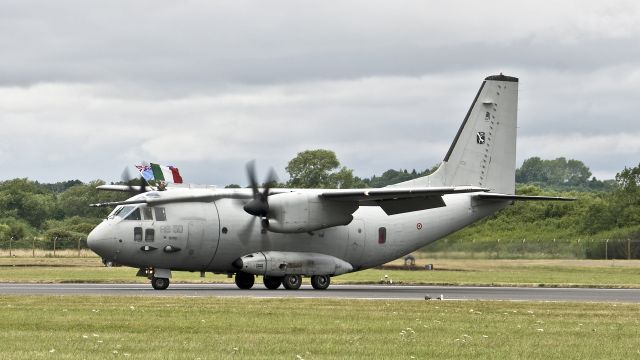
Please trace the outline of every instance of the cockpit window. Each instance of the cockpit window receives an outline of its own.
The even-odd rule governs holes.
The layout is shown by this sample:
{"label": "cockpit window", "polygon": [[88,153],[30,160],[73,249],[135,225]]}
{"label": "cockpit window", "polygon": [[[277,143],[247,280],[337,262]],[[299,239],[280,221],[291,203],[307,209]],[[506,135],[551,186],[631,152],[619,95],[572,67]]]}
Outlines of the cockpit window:
{"label": "cockpit window", "polygon": [[152,208],[148,207],[141,207],[142,211],[143,219],[146,220],[153,220],[153,212]]}
{"label": "cockpit window", "polygon": [[165,209],[164,207],[154,207],[155,211],[156,222],[157,221],[166,221],[167,219]]}
{"label": "cockpit window", "polygon": [[118,217],[123,218],[127,216],[131,211],[134,207],[135,206],[119,206],[114,209],[114,211],[107,217],[110,219]]}
{"label": "cockpit window", "polygon": [[136,209],[129,214],[125,219],[126,220],[141,220],[140,211],[137,207]]}

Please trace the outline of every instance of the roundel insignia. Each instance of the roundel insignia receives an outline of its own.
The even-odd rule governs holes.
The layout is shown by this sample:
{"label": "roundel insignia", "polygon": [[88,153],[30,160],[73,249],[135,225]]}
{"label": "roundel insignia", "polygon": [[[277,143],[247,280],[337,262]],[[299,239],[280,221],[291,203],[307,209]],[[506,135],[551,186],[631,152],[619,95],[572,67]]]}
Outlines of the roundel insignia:
{"label": "roundel insignia", "polygon": [[421,230],[423,226],[422,223],[417,223],[416,226],[417,229],[420,230]]}

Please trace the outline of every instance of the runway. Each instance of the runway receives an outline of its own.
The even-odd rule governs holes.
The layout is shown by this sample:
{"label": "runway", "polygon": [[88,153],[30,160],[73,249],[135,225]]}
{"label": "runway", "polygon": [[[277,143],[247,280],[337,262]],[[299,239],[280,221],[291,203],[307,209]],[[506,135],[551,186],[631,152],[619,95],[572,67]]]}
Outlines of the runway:
{"label": "runway", "polygon": [[230,284],[173,284],[166,290],[161,291],[153,290],[149,284],[33,284],[1,283],[0,288],[0,295],[64,295],[68,296],[87,295],[126,296],[178,296],[205,297],[210,296],[231,297],[280,298],[286,297],[299,298],[371,299],[418,300],[424,301],[426,296],[436,299],[442,295],[444,300],[490,300],[523,301],[567,301],[590,302],[617,302],[640,303],[640,289],[603,289],[581,288],[542,288],[520,287],[475,287],[453,286],[399,286],[377,285],[332,285],[329,289],[322,291],[314,290],[308,285],[298,290],[269,290],[258,284],[251,290],[241,290]]}

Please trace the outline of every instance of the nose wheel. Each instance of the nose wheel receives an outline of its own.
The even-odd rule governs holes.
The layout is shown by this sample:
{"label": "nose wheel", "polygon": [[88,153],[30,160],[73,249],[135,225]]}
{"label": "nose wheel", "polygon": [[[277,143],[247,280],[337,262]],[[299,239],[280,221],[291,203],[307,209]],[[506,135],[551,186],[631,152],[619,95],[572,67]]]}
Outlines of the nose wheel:
{"label": "nose wheel", "polygon": [[169,279],[167,278],[152,277],[151,282],[152,287],[156,290],[163,290],[167,289],[170,283]]}

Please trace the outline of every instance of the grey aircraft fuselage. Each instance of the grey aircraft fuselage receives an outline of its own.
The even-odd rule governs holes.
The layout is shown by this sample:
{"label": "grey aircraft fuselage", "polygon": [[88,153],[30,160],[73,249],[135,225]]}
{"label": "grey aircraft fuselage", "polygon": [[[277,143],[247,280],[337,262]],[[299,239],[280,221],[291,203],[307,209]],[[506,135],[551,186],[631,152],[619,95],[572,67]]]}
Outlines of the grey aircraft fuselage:
{"label": "grey aircraft fuselage", "polygon": [[[353,221],[347,225],[300,233],[278,233],[262,230],[259,219],[246,213],[237,199],[222,199],[206,203],[194,202],[172,203],[155,207],[164,209],[166,220],[160,220],[153,213],[153,219],[127,220],[123,218],[136,208],[144,209],[147,205],[136,205],[120,216],[111,216],[96,228],[91,236],[90,247],[103,257],[124,265],[141,268],[151,267],[177,270],[234,273],[233,261],[247,254],[264,251],[310,252],[330,255],[346,261],[356,270],[378,266],[409,253],[497,211],[506,206],[505,202],[480,203],[474,200],[475,193],[443,195],[446,206],[427,210],[391,215],[387,215],[381,208],[373,206],[360,206],[353,215]],[[175,252],[161,251],[168,246],[179,249]],[[149,251],[140,251],[145,245],[156,249]],[[177,189],[170,192],[194,191],[185,189]],[[135,228],[140,229],[136,239]]]}

